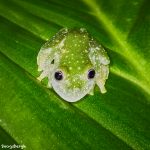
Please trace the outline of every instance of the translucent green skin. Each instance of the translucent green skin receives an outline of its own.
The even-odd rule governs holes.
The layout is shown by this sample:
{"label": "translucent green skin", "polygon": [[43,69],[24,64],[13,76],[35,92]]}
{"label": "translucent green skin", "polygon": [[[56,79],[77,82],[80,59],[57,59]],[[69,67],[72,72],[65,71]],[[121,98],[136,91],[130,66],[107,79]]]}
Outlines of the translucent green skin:
{"label": "translucent green skin", "polygon": [[[38,79],[41,80],[46,77],[48,77],[48,87],[53,87],[56,93],[65,100],[69,102],[75,102],[79,100],[87,94],[93,95],[93,90],[96,83],[98,85],[102,93],[106,92],[104,85],[109,73],[109,68],[108,66],[110,62],[106,52],[103,47],[99,44],[90,36],[86,30],[82,28],[80,29],[70,29],[64,28],[57,33],[52,39],[44,44],[41,49],[37,57],[38,70],[42,72]],[[56,80],[54,76],[56,71],[61,71],[63,75],[63,80]],[[90,69],[94,69],[96,73],[94,78],[90,79],[88,77],[88,73]]]}

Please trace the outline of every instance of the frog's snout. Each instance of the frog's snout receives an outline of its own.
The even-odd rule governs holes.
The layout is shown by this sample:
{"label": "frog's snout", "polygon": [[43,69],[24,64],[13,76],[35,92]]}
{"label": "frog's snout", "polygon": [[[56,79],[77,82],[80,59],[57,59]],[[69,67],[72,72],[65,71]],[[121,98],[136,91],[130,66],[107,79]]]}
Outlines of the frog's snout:
{"label": "frog's snout", "polygon": [[93,88],[94,82],[95,81],[89,82],[87,81],[89,80],[83,80],[79,78],[72,78],[74,79],[63,80],[65,81],[55,82],[55,80],[52,84],[53,87],[56,93],[65,100],[69,102],[74,102],[78,101],[88,93],[89,93],[89,91]]}
{"label": "frog's snout", "polygon": [[68,89],[77,90],[77,89],[81,90],[85,85],[85,81],[78,78],[74,78],[70,80],[68,85]]}

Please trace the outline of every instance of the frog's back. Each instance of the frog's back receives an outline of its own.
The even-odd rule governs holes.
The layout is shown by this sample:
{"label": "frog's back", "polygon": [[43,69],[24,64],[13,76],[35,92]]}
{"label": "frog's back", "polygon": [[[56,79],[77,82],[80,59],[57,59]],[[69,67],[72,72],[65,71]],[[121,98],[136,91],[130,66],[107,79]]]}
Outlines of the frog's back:
{"label": "frog's back", "polygon": [[69,70],[73,69],[78,72],[78,71],[83,69],[90,61],[89,60],[88,54],[89,48],[89,35],[86,30],[82,29],[77,29],[79,30],[72,30],[68,31],[68,33],[64,40],[64,46],[62,50],[62,54],[61,61],[62,66],[64,66],[68,67]]}

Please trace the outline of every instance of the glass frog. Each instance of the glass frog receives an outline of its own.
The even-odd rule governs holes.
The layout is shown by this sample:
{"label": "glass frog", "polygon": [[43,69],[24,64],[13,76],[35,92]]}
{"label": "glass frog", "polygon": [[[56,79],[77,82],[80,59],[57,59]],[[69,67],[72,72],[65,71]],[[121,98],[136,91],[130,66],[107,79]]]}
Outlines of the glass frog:
{"label": "glass frog", "polygon": [[88,94],[93,95],[94,86],[97,84],[99,86],[101,93],[105,93],[106,91],[105,87],[105,83],[109,73],[109,65],[110,61],[106,51],[104,49],[87,31],[87,30],[83,28],[77,29],[71,29],[63,28],[51,39],[44,44],[41,48],[39,52],[37,57],[38,71],[42,71],[38,79],[41,80],[46,77],[48,78],[48,87],[53,89],[60,97],[69,102],[74,102],[78,101]]}

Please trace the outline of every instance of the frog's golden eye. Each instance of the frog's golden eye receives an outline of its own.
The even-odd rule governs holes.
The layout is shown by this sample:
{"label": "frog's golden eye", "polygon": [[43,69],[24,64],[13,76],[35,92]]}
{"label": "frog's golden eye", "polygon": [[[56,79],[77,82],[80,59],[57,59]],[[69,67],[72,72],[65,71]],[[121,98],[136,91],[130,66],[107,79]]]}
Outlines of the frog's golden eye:
{"label": "frog's golden eye", "polygon": [[56,71],[58,72],[55,72],[54,76],[56,80],[62,80],[63,78],[63,73],[60,71]]}
{"label": "frog's golden eye", "polygon": [[88,72],[88,79],[91,79],[95,77],[95,70],[94,69],[90,69]]}

